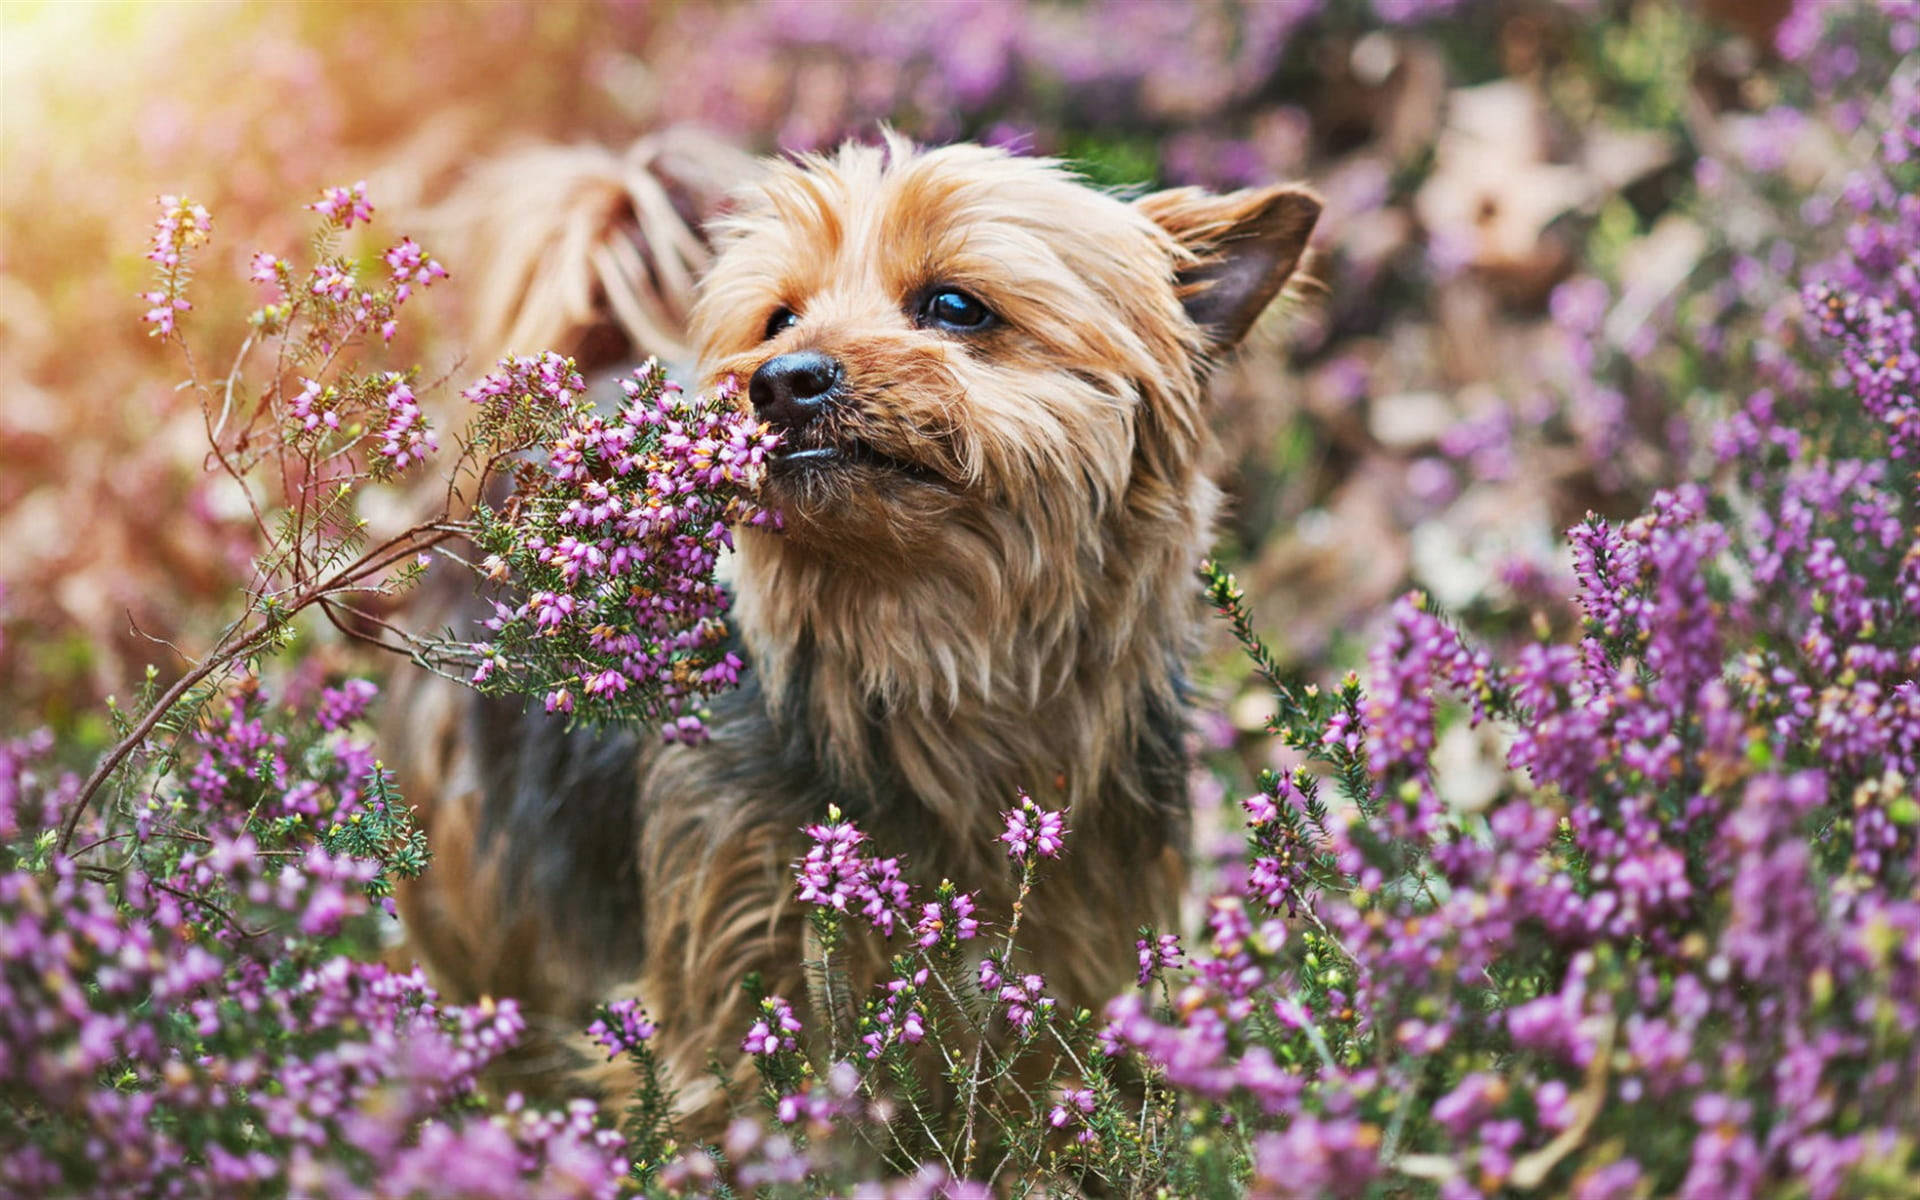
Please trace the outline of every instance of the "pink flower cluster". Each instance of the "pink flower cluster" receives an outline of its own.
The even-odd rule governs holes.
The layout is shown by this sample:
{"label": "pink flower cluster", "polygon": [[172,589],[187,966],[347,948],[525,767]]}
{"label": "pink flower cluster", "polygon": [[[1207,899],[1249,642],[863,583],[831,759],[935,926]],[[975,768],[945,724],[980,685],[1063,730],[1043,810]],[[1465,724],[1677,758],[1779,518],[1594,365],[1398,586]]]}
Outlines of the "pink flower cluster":
{"label": "pink flower cluster", "polygon": [[182,196],[164,195],[158,199],[162,212],[155,224],[151,245],[146,257],[164,270],[177,270],[186,264],[188,251],[206,241],[211,235],[211,218],[206,208]]}
{"label": "pink flower cluster", "polygon": [[840,818],[837,810],[830,810],[827,822],[808,826],[804,830],[813,843],[796,868],[799,900],[839,912],[855,912],[865,917],[873,927],[889,937],[911,907],[911,891],[902,876],[898,858],[872,859],[860,848],[868,839],[855,825]]}
{"label": "pink flower cluster", "polygon": [[668,740],[704,737],[696,706],[706,695],[736,684],[743,663],[725,644],[726,595],[713,578],[719,555],[731,544],[730,523],[770,519],[746,498],[763,474],[775,435],[746,416],[725,394],[689,399],[651,363],[624,382],[627,401],[612,417],[600,414],[584,397],[585,384],[568,360],[550,355],[503,359],[499,369],[464,392],[480,409],[481,438],[528,438],[542,447],[546,470],[515,498],[515,519],[483,515],[482,543],[490,573],[525,588],[524,602],[502,606],[488,625],[495,638],[472,648],[476,681],[502,687],[501,663],[517,663],[512,685],[542,693],[548,712],[637,715],[661,721]]}
{"label": "pink flower cluster", "polygon": [[[305,284],[306,294],[330,307],[320,315],[329,328],[325,341],[336,346],[367,330],[377,330],[383,341],[391,342],[398,331],[398,311],[413,296],[415,287],[427,287],[447,276],[445,268],[410,237],[404,237],[381,255],[389,273],[386,289],[359,288],[355,264],[336,255],[322,258]],[[320,200],[306,206],[324,218],[328,229],[343,232],[361,223],[370,223],[374,211],[363,180],[349,187],[325,188]],[[293,277],[288,262],[264,251],[252,256],[249,277],[256,283],[286,288]]]}
{"label": "pink flower cluster", "polygon": [[368,197],[366,181],[362,180],[350,186],[337,186],[324,189],[320,200],[306,206],[341,229],[350,229],[357,223],[370,223],[375,210]]}
{"label": "pink flower cluster", "polygon": [[414,285],[425,287],[447,276],[447,272],[438,261],[433,259],[409,236],[383,253],[383,260],[388,266],[396,305],[410,298]]}
{"label": "pink flower cluster", "polygon": [[606,1050],[610,1057],[632,1052],[651,1039],[657,1031],[657,1026],[650,1020],[636,999],[628,998],[613,1001],[603,1006],[594,1020],[587,1028],[588,1037]]}
{"label": "pink flower cluster", "polygon": [[385,424],[381,430],[376,451],[394,472],[403,470],[411,464],[423,461],[427,455],[438,449],[437,438],[422,412],[408,380],[397,373],[388,373],[384,379],[386,390],[384,398]]}
{"label": "pink flower cluster", "polygon": [[1057,858],[1061,852],[1067,832],[1063,813],[1042,809],[1023,791],[1016,807],[1003,813],[1005,827],[998,840],[1006,846],[1008,856],[1029,865],[1037,859]]}
{"label": "pink flower cluster", "polygon": [[1136,940],[1138,986],[1144,988],[1166,971],[1175,970],[1184,965],[1185,957],[1178,934],[1160,934],[1157,939],[1151,940],[1144,938]]}
{"label": "pink flower cluster", "polygon": [[922,966],[910,976],[890,979],[882,987],[883,997],[877,1004],[870,1005],[862,1020],[863,1031],[860,1040],[867,1047],[865,1058],[877,1059],[891,1047],[898,1045],[916,1045],[926,1036],[926,1015],[919,1001],[920,992],[928,982],[929,970]]}
{"label": "pink flower cluster", "polygon": [[151,326],[150,335],[165,338],[175,334],[178,314],[189,311],[193,305],[184,297],[190,251],[207,241],[211,235],[211,219],[206,209],[183,196],[165,195],[158,199],[162,212],[155,224],[147,259],[159,267],[159,288],[139,295],[149,307],[142,319]]}
{"label": "pink flower cluster", "polygon": [[796,1035],[804,1028],[787,1001],[776,995],[761,1001],[761,1015],[741,1043],[742,1052],[758,1056],[767,1056],[797,1050]]}
{"label": "pink flower cluster", "polygon": [[340,429],[340,418],[337,406],[337,390],[324,388],[317,380],[302,379],[302,389],[289,401],[288,412],[298,424],[301,432],[310,433],[319,431],[323,426],[330,431]]}
{"label": "pink flower cluster", "polygon": [[118,865],[108,876],[91,856],[53,855],[42,869],[29,869],[11,843],[53,835],[75,782],[38,760],[48,746],[0,743],[0,825],[13,865],[0,873],[0,943],[9,948],[0,978],[0,1087],[35,1098],[31,1116],[0,1131],[0,1191],[10,1195],[215,1195],[269,1193],[361,1194],[371,1186],[435,1190],[480,1171],[491,1176],[485,1190],[458,1185],[462,1195],[504,1195],[568,1177],[606,1181],[586,1194],[609,1196],[625,1166],[620,1135],[595,1124],[590,1109],[538,1114],[511,1100],[499,1122],[469,1115],[478,1074],[518,1040],[526,1025],[511,1002],[444,1006],[418,970],[398,972],[347,953],[372,931],[371,897],[425,865],[425,851],[372,765],[371,750],[345,734],[373,696],[371,684],[355,681],[321,690],[313,711],[271,706],[256,687],[243,691],[189,739],[180,780],[158,779],[146,801],[83,823],[79,844],[104,848]]}
{"label": "pink flower cluster", "polygon": [[1006,979],[1002,973],[1006,965],[997,958],[990,956],[981,961],[978,971],[978,981],[981,991],[991,993],[999,1004],[1009,1024],[1023,1033],[1033,1032],[1037,1023],[1051,1016],[1056,1006],[1056,999],[1045,994],[1045,978],[1039,972],[1030,972],[1013,979]]}
{"label": "pink flower cluster", "polygon": [[503,410],[523,402],[563,411],[585,390],[585,382],[575,369],[570,359],[550,351],[536,356],[510,356],[501,360],[496,369],[463,391],[462,396],[475,405]]}
{"label": "pink flower cluster", "polygon": [[914,927],[917,945],[922,949],[929,949],[944,943],[949,944],[973,939],[977,935],[980,923],[974,915],[976,911],[975,896],[970,893],[956,893],[949,897],[926,902],[921,907],[922,915]]}

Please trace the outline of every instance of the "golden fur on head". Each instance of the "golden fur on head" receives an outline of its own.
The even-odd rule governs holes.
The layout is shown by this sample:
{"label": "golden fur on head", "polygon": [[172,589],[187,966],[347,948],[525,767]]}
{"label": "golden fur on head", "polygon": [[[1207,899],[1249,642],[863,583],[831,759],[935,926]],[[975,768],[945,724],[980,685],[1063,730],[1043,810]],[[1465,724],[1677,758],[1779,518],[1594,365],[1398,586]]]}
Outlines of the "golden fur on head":
{"label": "golden fur on head", "polygon": [[[823,351],[845,366],[844,396],[829,414],[827,440],[858,443],[893,461],[775,478],[769,486],[787,518],[785,534],[741,533],[740,626],[776,696],[796,642],[813,641],[836,686],[812,688],[841,766],[859,768],[872,704],[917,721],[913,736],[936,744],[898,748],[896,760],[928,800],[956,791],[949,765],[995,751],[1042,779],[1058,773],[1001,744],[1000,731],[933,732],[978,709],[1007,717],[1088,701],[1096,711],[1049,714],[1048,728],[1082,735],[1074,800],[1100,781],[1104,740],[1126,738],[1128,696],[1088,697],[1085,673],[1111,677],[1133,657],[1167,654],[1168,614],[1190,610],[1191,568],[1206,546],[1217,493],[1197,469],[1208,440],[1200,393],[1210,334],[1184,312],[1177,286],[1217,260],[1215,244],[1263,202],[1296,217],[1286,234],[1297,253],[1317,208],[1297,192],[1269,191],[1225,199],[1182,190],[1129,204],[1083,185],[1057,163],[965,145],[918,153],[899,139],[777,167],[716,231],[718,258],[694,311],[693,334],[708,376],[747,378],[772,356],[800,349]],[[962,338],[917,327],[915,303],[935,286],[957,286],[979,298],[999,319],[984,332]],[[959,799],[936,805],[952,837],[972,837],[992,814]],[[798,323],[767,340],[767,316],[785,308]],[[1294,265],[1289,258],[1260,298],[1270,298]]]}
{"label": "golden fur on head", "polygon": [[[1096,521],[1126,490],[1139,421],[1163,420],[1197,438],[1196,383],[1191,368],[1199,337],[1167,286],[1142,287],[1141,280],[1170,283],[1182,250],[1140,210],[1084,187],[1051,161],[1017,158],[975,146],[955,146],[917,156],[897,142],[784,166],[758,188],[755,206],[718,226],[721,261],[707,279],[694,314],[694,337],[709,372],[744,377],[771,355],[801,348],[822,350],[846,362],[848,390],[841,433],[930,472],[942,497],[974,496],[993,508],[1018,514],[1066,501]],[[922,507],[943,517],[965,503],[888,499],[873,522],[850,520],[845,505],[868,517],[863,480],[783,499],[801,541],[817,532],[844,546],[848,557],[878,562],[927,539],[950,536],[946,520],[912,521]],[[947,284],[972,293],[1000,318],[994,328],[966,341],[927,333],[912,319],[916,298]],[[767,315],[783,306],[798,314],[799,323],[770,341],[762,339]]]}
{"label": "golden fur on head", "polygon": [[[470,719],[467,738],[406,738],[442,750],[403,779],[435,828],[452,830],[464,872],[443,882],[433,870],[405,901],[417,948],[468,989],[519,990],[575,1020],[602,994],[639,995],[660,1025],[655,1047],[700,1130],[723,1116],[708,1056],[732,1057],[753,1015],[739,984],[748,972],[798,1004],[809,994],[801,966],[808,925],[793,898],[791,865],[804,849],[800,827],[837,804],[925,885],[948,877],[993,913],[1011,905],[1015,882],[993,841],[999,814],[1024,787],[1046,806],[1070,808],[1071,845],[1024,920],[1022,942],[1066,1005],[1098,1006],[1130,977],[1136,928],[1168,923],[1179,900],[1187,812],[1184,675],[1200,611],[1193,569],[1208,545],[1216,504],[1202,391],[1212,357],[1237,342],[1296,268],[1319,204],[1295,188],[1212,196],[1186,188],[1125,201],[1084,185],[1058,164],[965,145],[924,151],[892,139],[771,167],[712,229],[715,253],[691,317],[703,378],[749,380],[774,358],[806,350],[834,360],[840,381],[820,417],[794,430],[794,445],[819,454],[774,465],[767,496],[786,513],[784,533],[741,529],[732,623],[751,665],[741,689],[715,699],[709,746],[591,745],[516,713]],[[994,319],[961,330],[924,319],[929,294],[956,288],[982,301]],[[471,968],[488,938],[531,947],[533,961]],[[878,980],[885,956],[856,938],[847,951],[859,987]],[[436,798],[436,781],[466,784]]]}

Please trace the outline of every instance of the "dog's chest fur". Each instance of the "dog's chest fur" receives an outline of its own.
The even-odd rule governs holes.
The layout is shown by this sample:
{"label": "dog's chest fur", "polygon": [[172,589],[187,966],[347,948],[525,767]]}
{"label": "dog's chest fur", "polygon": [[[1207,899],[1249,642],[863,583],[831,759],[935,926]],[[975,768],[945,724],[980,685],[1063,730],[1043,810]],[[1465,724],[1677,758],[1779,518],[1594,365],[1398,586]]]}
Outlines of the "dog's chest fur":
{"label": "dog's chest fur", "polygon": [[[478,775],[488,780],[476,848],[515,896],[519,919],[541,926],[531,941],[548,964],[529,973],[559,982],[577,1009],[652,961],[688,949],[716,910],[762,908],[745,942],[797,965],[801,947],[792,937],[792,865],[806,849],[802,828],[837,807],[871,836],[875,854],[900,856],[910,879],[928,888],[945,878],[1006,908],[1014,875],[993,833],[1021,790],[1070,811],[1070,851],[1038,896],[1039,930],[1053,914],[1139,912],[1140,923],[1162,924],[1177,890],[1145,894],[1139,867],[1184,848],[1186,817],[1186,704],[1176,656],[1163,646],[1159,676],[1119,682],[1112,668],[1088,673],[1081,686],[1043,695],[1037,705],[967,702],[931,710],[886,694],[832,695],[851,683],[810,639],[792,648],[776,695],[750,655],[740,688],[715,699],[708,744],[670,747],[627,732],[553,734],[550,717],[504,700],[481,701],[468,712]],[[931,770],[938,772],[931,795],[913,784]]]}

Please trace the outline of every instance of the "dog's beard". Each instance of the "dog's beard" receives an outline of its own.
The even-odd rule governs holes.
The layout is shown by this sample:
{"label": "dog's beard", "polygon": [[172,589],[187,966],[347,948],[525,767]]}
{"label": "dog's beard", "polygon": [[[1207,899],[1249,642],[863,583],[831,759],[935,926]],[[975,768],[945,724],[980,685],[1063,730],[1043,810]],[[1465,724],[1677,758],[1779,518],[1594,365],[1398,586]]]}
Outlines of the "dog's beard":
{"label": "dog's beard", "polygon": [[967,506],[980,503],[950,436],[938,436],[875,416],[873,397],[855,392],[838,402],[838,411],[790,434],[770,460],[768,474],[761,487],[761,501],[781,512],[788,539],[803,547],[846,557],[898,562],[902,552],[921,551]]}
{"label": "dog's beard", "polygon": [[781,513],[785,540],[800,548],[845,560],[900,565],[902,555],[921,555],[970,500],[966,493],[926,467],[889,456],[859,441],[844,440],[831,444],[790,448],[775,458],[761,489],[761,501]]}

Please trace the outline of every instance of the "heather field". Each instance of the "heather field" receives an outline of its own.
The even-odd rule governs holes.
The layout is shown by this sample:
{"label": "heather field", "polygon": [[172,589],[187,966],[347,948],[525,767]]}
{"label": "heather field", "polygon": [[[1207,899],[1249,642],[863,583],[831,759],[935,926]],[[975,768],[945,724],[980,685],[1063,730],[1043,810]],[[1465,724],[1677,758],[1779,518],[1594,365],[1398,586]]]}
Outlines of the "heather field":
{"label": "heather field", "polygon": [[[12,4],[0,9],[0,1186],[3,1196],[1137,1196],[1895,1199],[1920,1195],[1920,0],[1016,0],[493,3]],[[779,522],[755,497],[769,447],[731,395],[680,391],[678,345],[597,409],[574,362],[535,346],[494,362],[472,180],[529,145],[629,142],[697,124],[714,154],[817,150],[882,130],[1060,157],[1112,188],[1307,182],[1325,201],[1306,271],[1213,382],[1227,506],[1217,546],[1193,546],[1195,602],[1215,615],[1196,687],[1193,873],[1179,928],[1142,929],[1130,988],[1099,1011],[1062,1004],[1020,932],[1076,849],[1076,817],[1009,794],[997,848],[1019,903],[910,883],[913,853],[824,808],[796,840],[792,894],[811,920],[810,996],[767,995],[724,1048],[757,1068],[717,1141],[680,1128],[642,1000],[611,996],[579,1044],[643,1082],[604,1109],[501,1082],[529,1021],[510,998],[453,1004],[400,952],[393,894],[437,864],[384,760],[381,693],[427,669],[548,713],[700,743],[709,699],[738,685],[716,570],[735,525]],[[499,604],[485,642],[419,619],[421,595],[487,588]],[[845,947],[880,947],[890,982],[846,999]]]}

